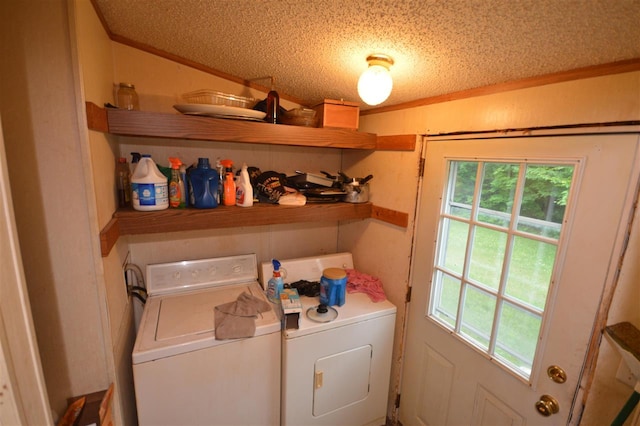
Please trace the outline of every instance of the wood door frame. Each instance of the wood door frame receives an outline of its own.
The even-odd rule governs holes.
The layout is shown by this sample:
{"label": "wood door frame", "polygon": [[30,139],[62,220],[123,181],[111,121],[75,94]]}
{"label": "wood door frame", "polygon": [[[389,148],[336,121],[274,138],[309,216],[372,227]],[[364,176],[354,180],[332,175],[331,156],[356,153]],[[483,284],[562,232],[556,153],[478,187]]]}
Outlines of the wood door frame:
{"label": "wood door frame", "polygon": [[0,399],[0,420],[11,421],[19,420],[19,424],[52,424],[52,419],[29,302],[21,257],[9,182],[4,142],[0,119],[0,228],[0,235],[3,239],[3,247],[0,253],[0,262],[3,271],[0,283],[0,360],[0,371],[6,376],[3,380],[3,387]]}
{"label": "wood door frame", "polygon": [[[640,198],[640,177],[635,183],[634,196],[627,199],[623,211],[627,213],[626,226],[620,228],[614,247],[614,253],[619,253],[618,259],[611,259],[607,276],[601,296],[602,302],[594,320],[593,329],[581,375],[572,410],[572,415],[578,415],[570,418],[571,424],[579,424],[582,417],[595,375],[597,362],[601,344],[607,323],[608,316],[620,276],[634,223],[634,219]],[[640,162],[637,155],[633,171],[634,175],[640,175]]]}

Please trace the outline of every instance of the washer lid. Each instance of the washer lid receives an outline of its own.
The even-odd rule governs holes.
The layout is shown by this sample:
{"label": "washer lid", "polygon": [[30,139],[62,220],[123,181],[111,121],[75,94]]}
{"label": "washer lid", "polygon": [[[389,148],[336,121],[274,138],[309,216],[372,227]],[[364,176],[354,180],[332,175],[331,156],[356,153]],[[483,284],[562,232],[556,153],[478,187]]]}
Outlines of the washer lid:
{"label": "washer lid", "polygon": [[[212,287],[190,292],[168,294],[149,298],[144,310],[133,351],[132,358],[134,364],[150,361],[191,351],[234,342],[239,339],[225,340],[216,340],[215,331],[214,310],[216,306],[237,300],[239,295],[246,292],[267,302],[267,300],[258,282],[254,281],[247,283]],[[273,308],[258,315],[255,320],[256,330],[254,337],[281,331],[281,324],[277,314]]]}

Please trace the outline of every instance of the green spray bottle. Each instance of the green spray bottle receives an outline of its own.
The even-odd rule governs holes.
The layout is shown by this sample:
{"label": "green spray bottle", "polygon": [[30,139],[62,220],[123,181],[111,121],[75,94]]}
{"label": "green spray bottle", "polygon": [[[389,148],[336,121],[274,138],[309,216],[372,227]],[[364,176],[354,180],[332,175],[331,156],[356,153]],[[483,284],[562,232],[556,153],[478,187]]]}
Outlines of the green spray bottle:
{"label": "green spray bottle", "polygon": [[184,189],[185,188],[180,169],[182,162],[178,158],[172,157],[168,157],[171,164],[171,176],[169,184],[169,205],[173,208],[184,208],[186,203],[186,195]]}

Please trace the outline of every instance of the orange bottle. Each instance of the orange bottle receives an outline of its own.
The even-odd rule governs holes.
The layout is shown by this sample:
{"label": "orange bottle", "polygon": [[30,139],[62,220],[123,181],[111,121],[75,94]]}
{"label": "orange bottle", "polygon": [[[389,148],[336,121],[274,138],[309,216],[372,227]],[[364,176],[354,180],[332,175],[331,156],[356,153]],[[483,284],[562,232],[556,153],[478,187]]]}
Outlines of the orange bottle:
{"label": "orange bottle", "polygon": [[225,177],[224,186],[224,205],[228,206],[232,206],[236,204],[236,198],[235,200],[236,192],[236,187],[234,179],[233,174],[228,172]]}
{"label": "orange bottle", "polygon": [[225,168],[225,179],[223,185],[223,204],[226,206],[232,206],[236,204],[236,187],[232,170],[233,164],[231,160],[222,160],[221,163]]}

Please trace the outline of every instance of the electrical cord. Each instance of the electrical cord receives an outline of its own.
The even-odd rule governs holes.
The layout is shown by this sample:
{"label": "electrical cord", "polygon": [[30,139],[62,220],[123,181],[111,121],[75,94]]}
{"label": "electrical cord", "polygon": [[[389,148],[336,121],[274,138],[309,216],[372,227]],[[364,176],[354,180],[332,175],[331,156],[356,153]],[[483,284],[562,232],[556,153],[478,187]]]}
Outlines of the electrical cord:
{"label": "electrical cord", "polygon": [[147,294],[146,288],[139,286],[130,286],[132,285],[128,286],[128,287],[130,291],[134,291],[143,293],[146,298]]}
{"label": "electrical cord", "polygon": [[144,305],[146,304],[147,296],[147,292],[143,277],[142,272],[139,266],[133,264],[127,263],[124,268],[125,278],[126,283],[126,272],[131,271],[135,278],[137,286],[127,283],[127,292],[128,296],[132,296],[138,300]]}
{"label": "electrical cord", "polygon": [[145,285],[143,276],[141,268],[137,265],[135,264],[127,263],[124,268],[124,272],[126,273],[128,271],[132,271],[136,279],[137,284],[143,283],[142,284],[143,287],[147,287]]}
{"label": "electrical cord", "polygon": [[137,299],[144,305],[146,304],[146,298],[139,294],[140,293],[134,292],[130,292],[129,294]]}

